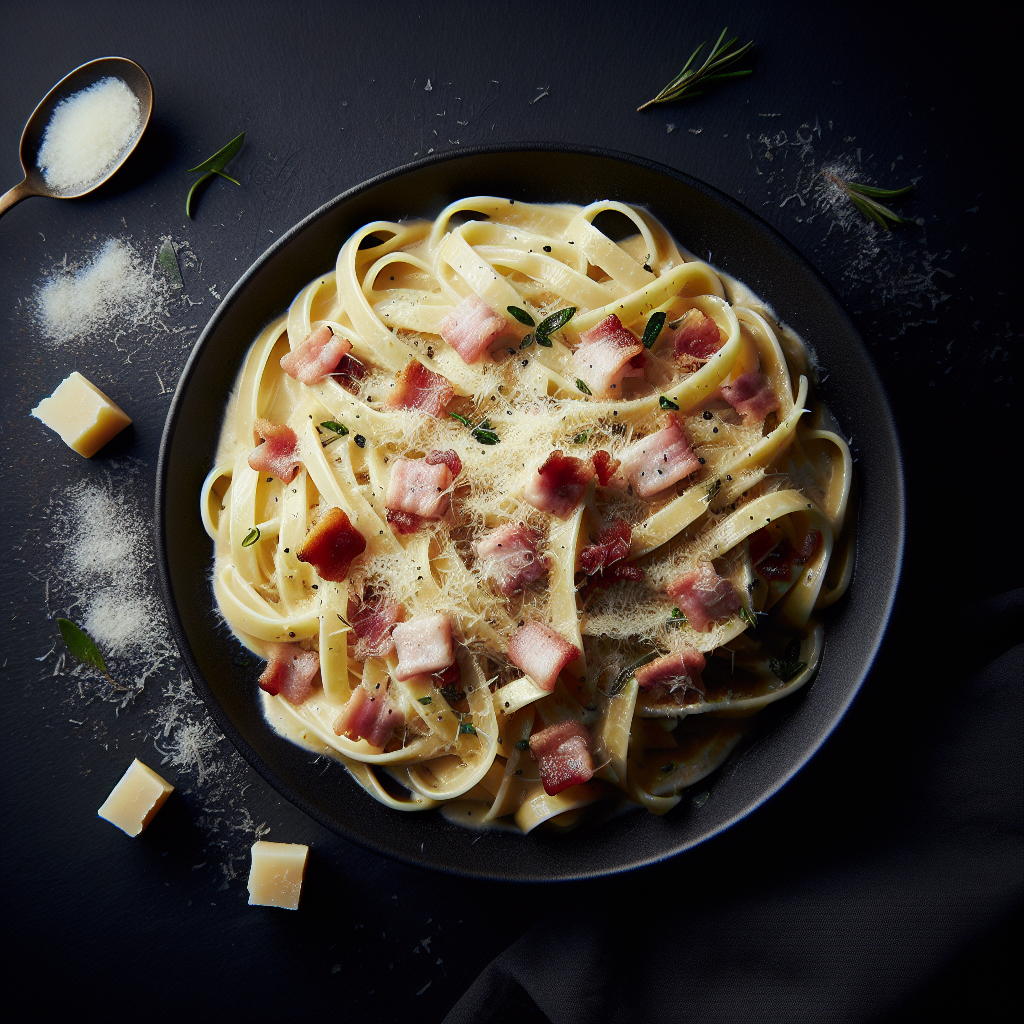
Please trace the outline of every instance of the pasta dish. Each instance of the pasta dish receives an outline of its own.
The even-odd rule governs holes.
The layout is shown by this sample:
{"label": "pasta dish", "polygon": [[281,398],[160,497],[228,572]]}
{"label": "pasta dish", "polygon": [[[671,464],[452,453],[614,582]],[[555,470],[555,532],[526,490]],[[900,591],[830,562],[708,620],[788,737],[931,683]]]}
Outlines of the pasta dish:
{"label": "pasta dish", "polygon": [[636,804],[662,815],[730,755],[756,712],[809,682],[824,648],[818,612],[841,597],[852,577],[851,456],[828,411],[809,391],[814,368],[806,348],[751,291],[681,248],[658,221],[642,209],[607,200],[582,208],[477,196],[451,204],[435,220],[367,223],[342,244],[334,270],[310,282],[250,347],[229,403],[215,463],[203,486],[201,516],[215,547],[213,586],[220,611],[239,640],[266,662],[257,691],[273,728],[297,743],[340,760],[366,792],[397,811],[440,808],[447,818],[469,826],[567,829],[585,816]]}

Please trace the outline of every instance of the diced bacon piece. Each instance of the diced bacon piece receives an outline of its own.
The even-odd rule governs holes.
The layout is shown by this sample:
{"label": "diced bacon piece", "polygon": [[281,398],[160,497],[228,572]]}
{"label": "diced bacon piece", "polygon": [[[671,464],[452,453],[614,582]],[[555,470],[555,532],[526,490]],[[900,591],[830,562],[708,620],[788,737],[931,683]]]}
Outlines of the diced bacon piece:
{"label": "diced bacon piece", "polygon": [[706,663],[704,656],[701,652],[691,648],[686,648],[680,653],[674,653],[659,658],[636,670],[635,677],[641,689],[650,690],[673,690],[692,687],[704,692],[701,673]]}
{"label": "diced bacon piece", "polygon": [[644,573],[642,568],[634,563],[625,564],[623,563],[617,563],[602,573],[601,579],[605,582],[627,581],[638,582],[644,580]]}
{"label": "diced bacon piece", "polygon": [[461,669],[456,659],[451,665],[437,673],[433,673],[435,684],[439,689],[445,689],[452,688],[455,692],[449,703],[465,698],[465,692],[459,693],[458,688],[461,682]]}
{"label": "diced bacon piece", "polygon": [[743,418],[745,424],[754,423],[761,423],[770,412],[777,411],[780,407],[780,401],[773,391],[767,377],[759,371],[752,371],[741,375],[731,382],[722,384],[719,390],[722,396]]}
{"label": "diced bacon piece", "polygon": [[281,367],[290,376],[304,384],[311,385],[321,382],[334,372],[343,357],[351,350],[352,346],[347,339],[335,336],[329,326],[323,325],[311,333],[304,341],[280,360]]}
{"label": "diced bacon piece", "polygon": [[[763,545],[758,545],[760,557],[754,562],[757,571],[765,580],[785,582],[791,580],[793,565],[803,565],[814,556],[822,540],[822,533],[817,530],[810,530],[801,540],[799,548],[795,548],[785,537],[773,548],[763,552]],[[753,561],[754,540],[760,534],[768,531],[762,530],[752,536],[751,549]]]}
{"label": "diced bacon piece", "polygon": [[595,772],[591,752],[591,736],[586,727],[577,721],[571,720],[550,726],[532,735],[529,741],[531,751],[537,759],[543,786],[547,795],[554,795],[571,786],[582,784],[590,780]]}
{"label": "diced bacon piece", "polygon": [[249,466],[258,472],[271,474],[278,477],[284,483],[290,483],[297,474],[301,461],[299,456],[297,436],[293,430],[286,425],[275,424],[264,418],[258,418],[254,424],[254,430],[264,440],[248,457]]}
{"label": "diced bacon piece", "polygon": [[740,608],[740,597],[731,581],[719,576],[710,562],[701,561],[695,570],[685,575],[668,587],[667,592],[674,599],[692,627],[699,632],[706,631],[714,622],[736,613]]}
{"label": "diced bacon piece", "polygon": [[449,469],[453,478],[458,476],[461,472],[462,468],[462,463],[460,458],[454,450],[449,449],[444,451],[436,450],[427,453],[424,461],[429,465],[446,465]]}
{"label": "diced bacon piece", "polygon": [[391,628],[402,619],[404,608],[396,602],[385,599],[364,602],[350,601],[348,609],[350,623],[356,639],[354,655],[357,660],[364,661],[370,657],[386,657],[394,651],[395,647]]}
{"label": "diced bacon piece", "polygon": [[295,643],[270,643],[268,663],[258,681],[260,688],[272,695],[280,695],[294,705],[302,704],[311,693],[313,681],[320,669],[318,652],[305,650]]}
{"label": "diced bacon piece", "polygon": [[573,359],[579,376],[589,387],[594,395],[600,397],[616,397],[621,394],[621,381],[627,377],[644,377],[644,351],[643,343],[622,325],[618,317],[613,314],[580,335],[580,343],[573,353]]}
{"label": "diced bacon piece", "polygon": [[616,519],[612,525],[600,531],[598,541],[587,545],[580,553],[581,566],[589,575],[593,575],[626,558],[630,551],[631,526],[622,519]]}
{"label": "diced bacon piece", "polygon": [[506,320],[500,316],[478,296],[472,295],[462,300],[452,312],[440,322],[440,334],[458,353],[467,364],[473,364],[481,358],[489,346],[501,336],[508,326]]}
{"label": "diced bacon piece", "polygon": [[414,460],[399,458],[393,462],[385,502],[388,512],[388,520],[402,533],[412,531],[403,528],[402,517],[392,518],[391,512],[410,514],[424,520],[440,519],[447,514],[450,506],[449,490],[454,478],[449,466],[443,462],[432,464],[425,459]]}
{"label": "diced bacon piece", "polygon": [[581,656],[579,648],[565,640],[560,634],[544,623],[534,620],[519,628],[510,641],[507,654],[510,661],[528,675],[543,689],[553,690],[559,674],[566,666]]}
{"label": "diced bacon piece", "polygon": [[363,686],[357,686],[332,727],[336,735],[344,735],[353,740],[363,739],[373,747],[384,748],[394,729],[404,724],[404,716],[390,699],[386,691],[380,690],[371,695]]}
{"label": "diced bacon piece", "polygon": [[339,508],[330,508],[316,521],[307,534],[296,554],[300,561],[312,564],[322,579],[340,583],[347,577],[352,561],[366,550],[366,541],[362,534],[352,525],[346,512]]}
{"label": "diced bacon piece", "polygon": [[407,535],[415,532],[427,521],[420,516],[388,508],[386,512],[386,518],[389,525],[400,535]]}
{"label": "diced bacon piece", "polygon": [[414,359],[396,376],[395,386],[386,403],[389,408],[396,409],[420,410],[436,417],[442,416],[446,407],[455,395],[455,389],[445,377],[429,369]]}
{"label": "diced bacon piece", "polygon": [[361,381],[368,375],[365,365],[350,355],[344,355],[331,375],[346,390],[354,394],[358,393]]}
{"label": "diced bacon piece", "polygon": [[655,494],[683,479],[699,468],[700,462],[691,449],[687,437],[674,416],[665,416],[667,423],[662,429],[635,442],[621,453],[621,471],[629,480],[638,496],[645,498]]}
{"label": "diced bacon piece", "polygon": [[394,626],[392,632],[399,659],[394,678],[402,681],[419,675],[435,673],[452,665],[455,660],[450,621],[445,613],[437,613],[432,615],[420,616]]}
{"label": "diced bacon piece", "polygon": [[701,359],[707,359],[714,355],[721,346],[720,331],[715,321],[698,309],[691,309],[684,316],[675,338],[674,349],[676,357],[689,356]]}
{"label": "diced bacon piece", "polygon": [[533,530],[521,524],[507,523],[483,536],[476,545],[476,554],[481,563],[482,575],[495,583],[501,593],[508,595],[520,590],[527,584],[542,578],[547,572],[547,559],[538,557],[536,536]]}
{"label": "diced bacon piece", "polygon": [[569,518],[579,504],[585,489],[594,474],[594,467],[592,461],[564,455],[561,450],[555,450],[548,457],[545,462],[534,471],[524,490],[524,499],[540,510],[550,513],[564,520]]}
{"label": "diced bacon piece", "polygon": [[602,486],[607,486],[619,468],[621,464],[620,460],[613,458],[610,453],[604,450],[598,450],[593,457],[593,462],[598,478],[598,483]]}

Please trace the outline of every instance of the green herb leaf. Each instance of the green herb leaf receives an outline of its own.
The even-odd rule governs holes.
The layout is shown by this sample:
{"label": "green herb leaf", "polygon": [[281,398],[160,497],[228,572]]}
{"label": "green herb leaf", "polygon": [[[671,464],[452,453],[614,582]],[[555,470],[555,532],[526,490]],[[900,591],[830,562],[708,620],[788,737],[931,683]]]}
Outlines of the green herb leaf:
{"label": "green herb leaf", "polygon": [[[524,350],[533,344],[534,340],[534,334],[529,332],[522,340],[519,346],[519,350]],[[550,348],[550,342],[548,346]]]}
{"label": "green herb leaf", "polygon": [[892,199],[905,195],[914,189],[912,185],[899,189],[889,190],[867,185],[859,182],[844,180],[833,174],[827,172],[825,176],[845,192],[856,208],[866,217],[887,231],[894,225],[907,224],[913,222],[895,213],[891,208],[877,201],[878,198]]}
{"label": "green herb leaf", "polygon": [[345,436],[349,434],[349,430],[345,425],[338,422],[329,420],[321,422],[320,426],[340,436]]}
{"label": "green herb leaf", "polygon": [[542,335],[538,330],[535,335],[538,346],[548,348],[553,348],[553,341],[546,335]]}
{"label": "green herb leaf", "polygon": [[583,393],[587,395],[593,395],[591,390],[584,381],[580,379],[576,379],[575,383],[578,389]]}
{"label": "green herb leaf", "polygon": [[529,749],[529,741],[524,739],[516,742],[515,747],[517,750],[524,751]]}
{"label": "green herb leaf", "polygon": [[745,606],[741,606],[740,611],[740,618],[744,621],[753,629],[757,628],[756,614],[753,616],[748,612]]}
{"label": "green herb leaf", "polygon": [[545,318],[537,328],[538,340],[541,344],[539,336],[542,335],[546,336],[551,334],[565,326],[572,318],[576,312],[576,307],[566,307]]}
{"label": "green herb leaf", "polygon": [[471,421],[466,417],[460,414],[453,412],[449,412],[450,417],[467,427],[472,427]]}
{"label": "green herb leaf", "polygon": [[642,343],[647,350],[652,349],[665,324],[668,315],[662,311],[657,311],[649,319],[645,328],[642,339]]}
{"label": "green herb leaf", "polygon": [[522,308],[509,305],[507,310],[517,321],[527,326],[531,327],[535,327],[535,321],[531,314]]}
{"label": "green herb leaf", "polygon": [[607,697],[613,697],[622,691],[629,681],[635,674],[635,670],[646,664],[658,657],[660,652],[656,649],[649,652],[620,671],[612,685],[608,690],[603,691]]}
{"label": "green herb leaf", "polygon": [[703,499],[708,505],[717,495],[721,488],[721,479],[716,479],[709,487]]}
{"label": "green herb leaf", "polygon": [[769,668],[778,678],[784,682],[788,682],[807,667],[805,662],[796,660],[786,661],[772,658],[768,658],[768,664]]}
{"label": "green herb leaf", "polygon": [[242,147],[245,137],[243,132],[212,156],[195,167],[189,169],[188,173],[198,173],[203,172],[201,177],[190,188],[186,201],[186,215],[191,219],[193,198],[199,186],[214,176],[223,177],[237,185],[241,184],[237,180],[223,173],[223,168],[235,157]]}
{"label": "green herb leaf", "polygon": [[421,705],[430,705],[432,702],[432,697],[428,695],[417,699]]}
{"label": "green herb leaf", "polygon": [[706,43],[700,44],[693,52],[681,71],[653,98],[640,106],[637,110],[642,110],[653,104],[699,95],[702,93],[694,90],[696,85],[723,79],[741,77],[751,74],[751,69],[727,72],[720,70],[734,63],[743,57],[753,46],[752,41],[732,52],[728,52],[737,40],[737,36],[725,41],[727,29],[723,29],[721,34],[704,63],[698,68],[691,70],[691,66]]}
{"label": "green herb leaf", "polygon": [[467,734],[476,735],[477,731],[472,722],[461,722],[459,728],[459,735]]}
{"label": "green herb leaf", "polygon": [[472,436],[480,443],[486,445],[494,445],[500,443],[501,438],[492,430],[479,427],[472,430]]}
{"label": "green herb leaf", "polygon": [[242,147],[246,134],[243,132],[209,158],[193,168],[188,168],[188,173],[219,172],[235,157]]}
{"label": "green herb leaf", "polygon": [[678,607],[674,607],[668,620],[667,621],[667,625],[672,626],[677,626],[686,625],[688,621],[685,615]]}
{"label": "green herb leaf", "polygon": [[447,684],[441,688],[441,694],[448,703],[453,703],[464,699],[466,695],[465,691],[458,690],[455,684]]}
{"label": "green herb leaf", "polygon": [[659,397],[659,405],[664,410],[679,410],[679,405],[665,396],[663,395]]}
{"label": "green herb leaf", "polygon": [[260,538],[260,530],[256,527],[251,528],[243,539],[241,545],[244,548],[248,548],[257,542]]}
{"label": "green herb leaf", "polygon": [[94,640],[82,629],[69,619],[58,617],[57,622],[62,639],[71,655],[78,661],[96,669],[109,677],[108,671],[101,653]]}
{"label": "green herb leaf", "polygon": [[574,436],[573,441],[574,444],[581,445],[586,443],[589,437],[589,429],[578,433]]}
{"label": "green herb leaf", "polygon": [[172,288],[183,288],[183,279],[181,274],[180,267],[172,240],[168,236],[162,243],[157,255],[157,264],[162,268],[169,278]]}

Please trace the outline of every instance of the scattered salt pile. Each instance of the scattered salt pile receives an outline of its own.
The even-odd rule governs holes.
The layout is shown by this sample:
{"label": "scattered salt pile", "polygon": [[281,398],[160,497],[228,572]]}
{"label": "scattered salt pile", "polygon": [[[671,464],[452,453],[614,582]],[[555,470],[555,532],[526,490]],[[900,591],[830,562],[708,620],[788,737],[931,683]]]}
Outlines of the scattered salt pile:
{"label": "scattered salt pile", "polygon": [[109,76],[60,102],[54,110],[45,130],[37,161],[48,186],[58,192],[74,192],[106,176],[138,134],[142,119],[141,103],[122,80]]}
{"label": "scattered salt pile", "polygon": [[167,311],[170,283],[162,269],[157,269],[152,260],[145,261],[128,240],[113,238],[106,241],[81,265],[69,267],[65,264],[58,267],[38,289],[34,298],[34,310],[37,327],[49,342],[61,345],[84,339],[95,340],[96,333],[103,332],[115,338],[126,331],[158,326]]}

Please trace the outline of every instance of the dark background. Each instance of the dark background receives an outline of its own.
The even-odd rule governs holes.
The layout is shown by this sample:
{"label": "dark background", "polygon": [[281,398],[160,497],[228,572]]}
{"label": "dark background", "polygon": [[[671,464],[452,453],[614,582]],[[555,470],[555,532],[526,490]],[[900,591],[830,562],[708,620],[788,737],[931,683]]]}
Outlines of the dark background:
{"label": "dark background", "polygon": [[[155,114],[139,149],[116,179],[85,200],[28,199],[0,222],[0,342],[5,356],[0,420],[5,524],[3,679],[3,957],[9,1001],[31,992],[24,1019],[195,1020],[320,1016],[357,1021],[441,1020],[493,958],[512,947],[463,1002],[460,1019],[619,1019],[640,1008],[649,1019],[908,1020],[976,1012],[1002,1019],[1011,993],[1018,1013],[1020,926],[1020,647],[1020,597],[997,597],[1020,585],[1020,382],[1019,5],[619,4],[113,4],[4,4],[0,51],[0,167],[9,187],[19,181],[18,145],[25,118],[54,83],[83,61],[116,53],[140,62],[155,83]],[[134,755],[161,769],[149,713],[180,672],[170,664],[125,708],[77,695],[77,684],[45,657],[64,607],[47,606],[51,503],[81,479],[131,479],[135,500],[149,514],[159,438],[174,380],[217,299],[278,234],[348,186],[429,152],[518,141],[590,145],[639,154],[706,180],[765,218],[809,258],[838,292],[865,340],[890,395],[904,448],[909,508],[904,580],[886,643],[857,703],[822,751],[784,791],[732,830],[670,863],[610,880],[531,888],[469,881],[393,864],[330,835],[284,801],[222,745],[217,786],[195,766],[165,773],[180,788],[142,839],[129,841],[94,812]],[[28,313],[33,291],[66,253],[72,262],[117,235],[152,253],[167,234],[196,255],[178,299],[165,345],[46,347]],[[131,435],[85,463],[27,414],[73,368],[104,382],[135,420]],[[254,823],[269,826],[269,838],[312,845],[302,909],[294,914],[246,906],[246,854]],[[725,25],[757,43],[753,75],[689,101],[634,111]],[[865,180],[891,188],[917,182],[899,210],[919,222],[878,239],[858,220],[821,206],[820,172],[834,166],[856,167]],[[185,218],[186,171],[244,129],[248,140],[231,168],[242,188],[218,180],[202,195],[193,222]]]}

